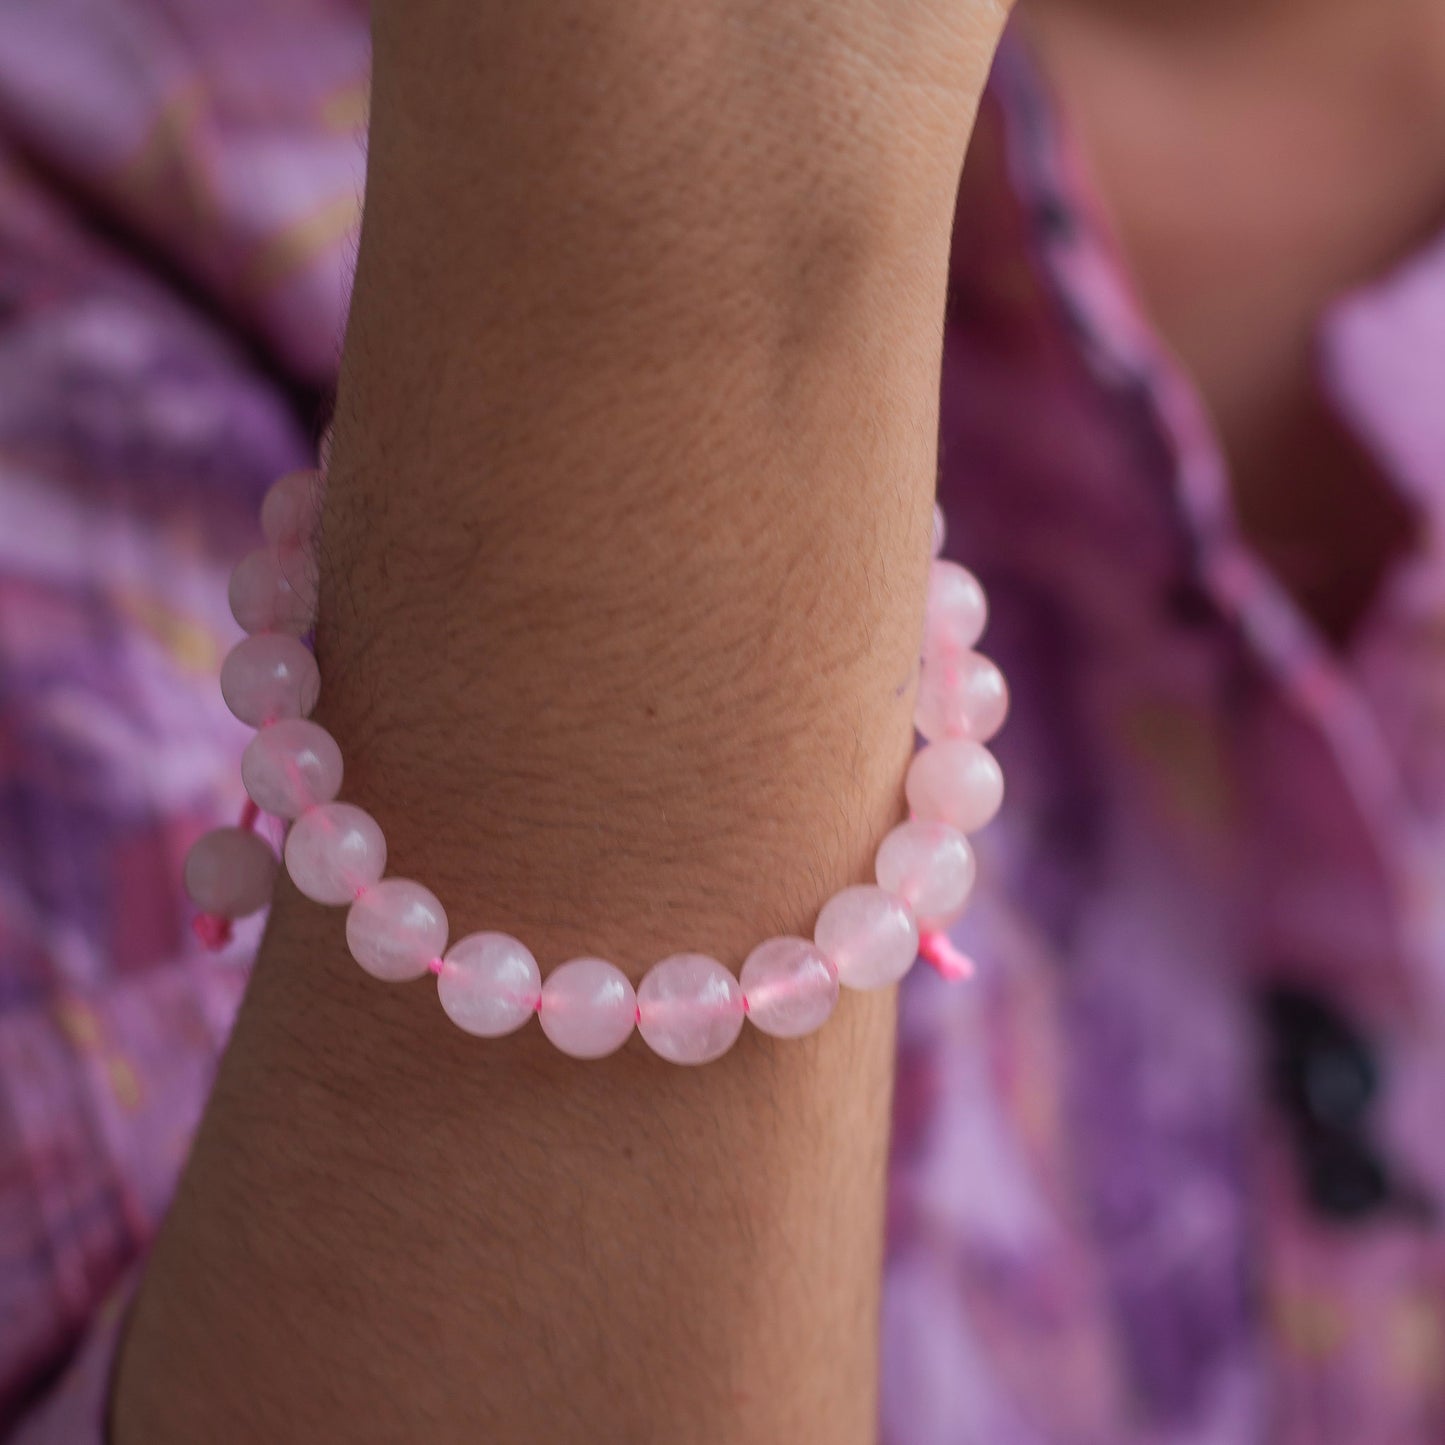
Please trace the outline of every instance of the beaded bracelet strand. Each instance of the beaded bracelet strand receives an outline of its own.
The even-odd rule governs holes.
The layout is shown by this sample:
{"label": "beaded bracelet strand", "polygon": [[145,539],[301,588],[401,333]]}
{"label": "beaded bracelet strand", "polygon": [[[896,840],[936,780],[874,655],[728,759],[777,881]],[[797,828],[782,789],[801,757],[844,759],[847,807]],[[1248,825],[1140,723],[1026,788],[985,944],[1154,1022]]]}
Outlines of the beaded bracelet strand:
{"label": "beaded bracelet strand", "polygon": [[246,634],[221,667],[221,693],[234,716],[259,730],[242,757],[242,777],[249,800],[237,826],[212,831],[196,842],[185,863],[186,890],[201,909],[195,930],[210,947],[229,939],[231,920],[259,910],[270,901],[278,860],[254,827],[262,811],[290,823],[282,853],[297,890],[317,903],[345,907],[348,949],[366,972],[390,982],[435,975],[441,1007],[456,1025],[477,1036],[498,1037],[519,1029],[533,1014],[554,1046],[577,1058],[601,1058],[621,1048],[635,1028],[658,1056],[679,1064],[701,1064],[720,1057],[738,1038],[745,1018],[766,1034],[792,1038],[812,1033],[830,1017],[842,986],[866,991],[896,984],[921,955],[949,977],[967,976],[972,965],[950,945],[945,929],[964,909],[975,882],[976,862],[967,836],[990,822],[1002,802],[1003,774],[987,746],[1008,713],[1008,689],[998,668],[974,649],[988,619],[984,592],[968,569],[941,558],[944,519],[937,507],[915,724],[923,740],[906,773],[905,792],[912,816],[885,836],[875,858],[876,885],[848,886],[823,905],[812,937],[769,938],[750,953],[737,976],[709,955],[681,952],[652,965],[636,988],[616,965],[596,957],[573,958],[542,977],[536,959],[519,940],[497,931],[471,934],[448,945],[448,917],[438,897],[418,882],[384,875],[388,852],[381,828],[366,811],[339,798],[343,759],[334,737],[309,718],[321,691],[317,660],[303,640],[313,625],[317,589],[310,548],[319,513],[323,477],[315,470],[284,475],[268,492],[260,515],[265,544],[238,564],[228,590],[232,611]]}

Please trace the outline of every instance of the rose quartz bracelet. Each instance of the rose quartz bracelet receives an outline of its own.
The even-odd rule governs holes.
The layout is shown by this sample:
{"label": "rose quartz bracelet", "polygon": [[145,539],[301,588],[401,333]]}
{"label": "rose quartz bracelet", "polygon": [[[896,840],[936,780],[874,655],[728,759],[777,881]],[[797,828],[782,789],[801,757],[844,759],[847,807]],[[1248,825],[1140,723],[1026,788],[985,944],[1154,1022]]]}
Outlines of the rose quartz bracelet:
{"label": "rose quartz bracelet", "polygon": [[382,830],[367,811],[339,799],[343,759],[335,739],[309,718],[321,691],[317,661],[301,638],[311,630],[316,598],[310,543],[320,510],[321,475],[309,470],[281,477],[265,497],[261,517],[265,545],[242,560],[230,581],[230,607],[247,635],[224,660],[220,688],[232,713],[259,731],[242,758],[242,777],[250,800],[238,826],[209,832],[190,851],[184,870],[188,892],[202,910],[196,932],[213,947],[229,938],[230,922],[269,903],[278,860],[253,827],[259,810],[289,821],[284,864],[298,891],[318,903],[347,907],[346,938],[353,957],[373,977],[396,982],[434,973],[442,1009],[464,1031],[491,1038],[518,1030],[534,1013],[554,1046],[576,1058],[600,1058],[620,1049],[635,1029],[660,1057],[683,1065],[711,1062],[732,1047],[746,1019],[767,1035],[795,1038],[820,1028],[836,1006],[840,985],[866,991],[896,984],[921,954],[950,977],[970,970],[943,932],[966,906],[975,878],[975,858],[967,836],[990,822],[1001,804],[1004,778],[986,744],[1005,721],[1009,694],[999,669],[974,649],[988,617],[984,594],[971,572],[941,558],[943,514],[935,508],[933,552],[915,722],[925,744],[914,755],[904,786],[912,817],[885,836],[876,854],[876,885],[847,887],[822,907],[811,939],[771,938],[752,950],[737,977],[717,959],[698,953],[675,954],[653,965],[635,990],[622,970],[602,958],[584,957],[560,964],[543,981],[536,959],[519,940],[498,932],[474,933],[449,944],[448,915],[435,895],[418,882],[384,875],[388,852]]}

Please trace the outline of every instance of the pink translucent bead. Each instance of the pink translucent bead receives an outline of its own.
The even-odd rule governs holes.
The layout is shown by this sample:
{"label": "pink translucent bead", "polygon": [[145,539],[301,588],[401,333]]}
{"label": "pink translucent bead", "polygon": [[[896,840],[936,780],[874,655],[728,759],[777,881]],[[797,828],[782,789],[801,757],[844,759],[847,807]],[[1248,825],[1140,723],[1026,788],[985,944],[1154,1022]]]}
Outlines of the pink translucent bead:
{"label": "pink translucent bead", "polygon": [[539,968],[532,953],[516,939],[502,933],[486,932],[469,935],[452,946],[445,955],[437,981],[439,1000],[448,1017],[461,1029],[480,1037],[499,1037],[517,1030],[537,1011],[542,988]]}
{"label": "pink translucent bead", "polygon": [[942,553],[945,544],[947,531],[945,515],[941,506],[936,501],[933,510],[931,548],[931,553],[934,558],[938,558]]}
{"label": "pink translucent bead", "polygon": [[270,903],[277,867],[276,855],[265,839],[248,829],[225,827],[206,833],[191,848],[185,861],[184,882],[188,894],[201,909],[227,918],[245,917]]}
{"label": "pink translucent bead", "polygon": [[548,976],[542,987],[539,1021],[546,1036],[561,1052],[580,1059],[594,1059],[612,1054],[625,1043],[635,1027],[638,998],[629,980],[618,968],[602,959],[580,958],[561,965]]}
{"label": "pink translucent bead", "polygon": [[304,718],[285,719],[261,730],[244,751],[241,764],[242,781],[250,798],[264,811],[285,818],[295,818],[316,805],[333,801],[340,789],[343,773],[342,757],[337,743],[323,727]]}
{"label": "pink translucent bead", "polygon": [[934,561],[931,568],[926,610],[923,654],[926,665],[940,656],[961,653],[974,647],[985,629],[988,614],[986,597],[981,586],[971,572],[957,563],[940,559]]}
{"label": "pink translucent bead", "polygon": [[309,544],[319,513],[321,498],[320,476],[315,469],[292,471],[278,479],[268,490],[262,504],[260,520],[263,534],[273,546]]}
{"label": "pink translucent bead", "polygon": [[875,866],[879,887],[909,903],[920,928],[926,931],[943,927],[957,917],[965,907],[975,882],[976,866],[973,851],[963,833],[945,823],[912,821],[899,825],[885,837],[878,850]]}
{"label": "pink translucent bead", "polygon": [[981,743],[988,742],[1004,724],[1010,703],[1006,681],[997,666],[977,652],[971,651],[956,655],[939,655],[923,665],[915,708],[915,727],[929,742],[948,737],[965,737]]}
{"label": "pink translucent bead", "polygon": [[355,960],[368,973],[385,981],[403,981],[421,977],[445,949],[448,935],[448,917],[436,896],[422,885],[404,878],[383,878],[365,890],[349,907],[346,923],[347,944]]}
{"label": "pink translucent bead", "polygon": [[314,590],[301,581],[300,570],[290,579],[283,571],[281,560],[275,550],[268,547],[251,552],[234,568],[229,587],[229,601],[234,618],[248,634],[275,631],[299,636],[309,630],[313,620],[316,600]]}
{"label": "pink translucent bead", "polygon": [[258,728],[283,719],[308,716],[316,704],[320,687],[319,670],[313,653],[296,637],[278,633],[263,633],[245,638],[230,651],[223,664],[220,677],[222,695],[232,713],[242,722]]}
{"label": "pink translucent bead", "polygon": [[778,937],[760,944],[747,958],[739,975],[750,1021],[763,1032],[781,1038],[801,1037],[818,1029],[833,1012],[839,993],[838,971],[826,955],[810,941],[796,937]]}
{"label": "pink translucent bead", "polygon": [[743,992],[736,978],[720,962],[706,955],[687,953],[666,957],[648,970],[637,991],[638,1029],[647,1043],[660,1057],[674,1063],[695,1065],[712,1061],[727,1051],[738,1038],[744,1018]]}
{"label": "pink translucent bead", "polygon": [[386,843],[379,825],[365,811],[351,804],[330,802],[311,809],[293,824],[286,840],[285,853],[286,868],[297,889],[315,902],[331,905],[350,903],[379,880],[385,870]]}
{"label": "pink translucent bead", "polygon": [[318,593],[318,570],[314,549],[309,545],[293,542],[281,544],[277,550],[282,577],[298,597],[310,599],[310,618],[314,621],[316,600]]}
{"label": "pink translucent bead", "polygon": [[817,921],[814,936],[818,948],[833,963],[841,983],[853,989],[875,989],[890,986],[909,971],[918,953],[918,926],[908,903],[879,887],[856,886],[841,891],[824,906]]}
{"label": "pink translucent bead", "polygon": [[1004,790],[1003,772],[991,752],[979,743],[965,739],[946,738],[918,750],[905,776],[905,794],[913,814],[920,819],[947,823],[965,833],[976,833],[992,820],[1001,806]]}

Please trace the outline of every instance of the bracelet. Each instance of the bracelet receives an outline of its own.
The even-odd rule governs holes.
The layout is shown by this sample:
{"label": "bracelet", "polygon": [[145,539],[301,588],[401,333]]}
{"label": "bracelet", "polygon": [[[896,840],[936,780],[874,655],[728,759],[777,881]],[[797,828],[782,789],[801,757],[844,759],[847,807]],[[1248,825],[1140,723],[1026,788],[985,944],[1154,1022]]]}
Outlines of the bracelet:
{"label": "bracelet", "polygon": [[988,619],[985,593],[969,570],[942,558],[943,518],[937,506],[915,723],[924,741],[906,770],[905,793],[912,816],[888,833],[875,854],[876,885],[845,887],[820,910],[812,937],[772,937],[750,952],[738,976],[704,953],[678,953],[653,965],[636,988],[615,964],[593,956],[566,961],[543,978],[532,952],[508,934],[480,931],[448,945],[448,917],[436,895],[416,881],[384,875],[388,852],[382,829],[367,811],[338,799],[344,774],[340,748],[328,731],[309,719],[322,685],[317,660],[303,639],[311,632],[317,597],[311,542],[319,517],[323,475],[315,470],[290,473],[271,486],[260,513],[265,544],[237,565],[228,590],[231,610],[248,635],[226,657],[220,678],[223,697],[235,717],[259,730],[241,759],[248,801],[238,826],[215,829],[193,845],[185,864],[185,888],[201,910],[195,931],[212,948],[229,940],[231,920],[258,911],[270,901],[278,859],[254,827],[261,812],[290,822],[283,850],[286,870],[300,892],[317,903],[345,907],[348,950],[367,973],[390,982],[435,975],[442,1010],[463,1030],[482,1037],[506,1036],[535,1015],[554,1046],[577,1058],[602,1058],[623,1046],[635,1028],[658,1056],[679,1064],[701,1064],[720,1057],[738,1038],[745,1018],[766,1034],[790,1038],[812,1033],[833,1013],[841,986],[865,991],[893,985],[923,956],[948,977],[968,976],[972,964],[952,947],[944,930],[964,909],[975,882],[977,864],[967,836],[990,822],[1003,800],[1003,773],[987,747],[1008,711],[1008,689],[998,668],[974,649]]}

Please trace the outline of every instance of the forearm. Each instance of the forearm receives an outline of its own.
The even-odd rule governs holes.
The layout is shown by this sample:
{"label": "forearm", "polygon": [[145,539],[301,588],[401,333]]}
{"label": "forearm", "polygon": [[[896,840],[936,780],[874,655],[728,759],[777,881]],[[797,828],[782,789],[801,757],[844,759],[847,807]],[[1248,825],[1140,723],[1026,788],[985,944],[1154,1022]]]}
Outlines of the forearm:
{"label": "forearm", "polygon": [[[349,760],[344,795],[372,809],[388,833],[392,871],[424,880],[447,904],[454,936],[482,926],[516,932],[548,968],[584,950],[612,958],[635,978],[663,954],[696,947],[736,966],[765,935],[807,931],[827,894],[867,875],[875,842],[898,815],[926,565],[940,327],[952,190],[988,46],[987,24],[914,12],[911,40],[852,4],[804,20],[787,5],[454,7],[380,6],[366,227],[346,355],[322,557],[322,714]],[[697,1071],[661,1065],[640,1046],[587,1066],[553,1053],[535,1029],[489,1044],[449,1030],[424,986],[387,990],[346,961],[340,922],[284,889],[186,1181],[151,1272],[122,1373],[119,1440],[386,1438],[424,1427],[431,1439],[747,1441],[870,1439],[893,1010],[888,995],[849,995],[817,1037],[782,1045],[748,1032],[725,1060]]]}

